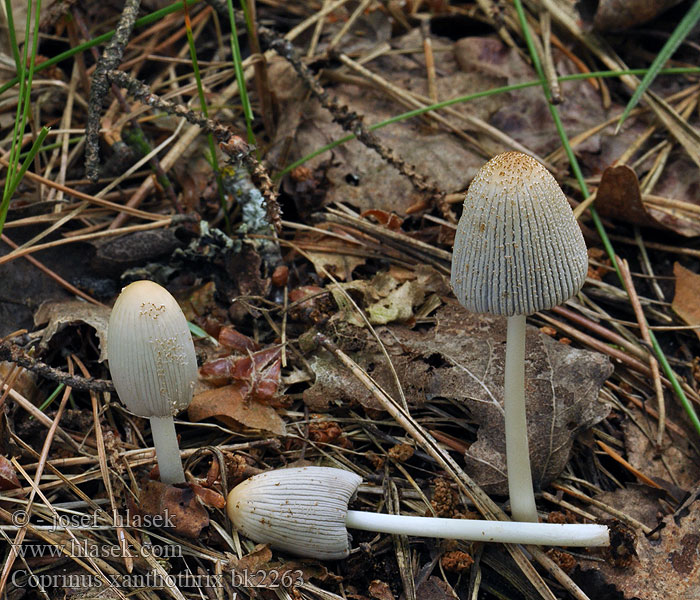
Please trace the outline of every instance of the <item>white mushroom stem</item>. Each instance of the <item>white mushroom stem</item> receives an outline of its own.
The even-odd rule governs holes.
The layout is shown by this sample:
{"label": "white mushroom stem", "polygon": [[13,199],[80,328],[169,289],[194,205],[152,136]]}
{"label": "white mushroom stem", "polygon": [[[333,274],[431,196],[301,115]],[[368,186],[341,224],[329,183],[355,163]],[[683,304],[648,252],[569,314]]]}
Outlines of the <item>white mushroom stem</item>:
{"label": "white mushroom stem", "polygon": [[156,455],[159,469],[161,482],[168,484],[182,483],[185,482],[185,476],[182,464],[173,416],[151,416],[149,418]]}
{"label": "white mushroom stem", "polygon": [[524,365],[525,355],[526,315],[514,315],[507,318],[507,331],[504,396],[507,475],[512,516],[514,520],[537,523],[538,519],[533,487],[529,456],[525,396]]}
{"label": "white mushroom stem", "polygon": [[227,513],[236,531],[258,543],[266,543],[277,549],[306,557],[322,559],[342,559],[350,554],[347,528],[394,534],[488,542],[566,546],[609,546],[609,529],[604,525],[532,523],[419,517],[348,510],[348,504],[361,482],[361,478],[352,472],[330,467],[292,467],[258,474],[242,482],[231,490],[227,499]]}
{"label": "white mushroom stem", "polygon": [[602,525],[588,524],[560,524],[492,521],[411,516],[386,514],[349,510],[345,522],[347,528],[383,533],[487,542],[581,547],[608,546],[610,542],[608,528]]}

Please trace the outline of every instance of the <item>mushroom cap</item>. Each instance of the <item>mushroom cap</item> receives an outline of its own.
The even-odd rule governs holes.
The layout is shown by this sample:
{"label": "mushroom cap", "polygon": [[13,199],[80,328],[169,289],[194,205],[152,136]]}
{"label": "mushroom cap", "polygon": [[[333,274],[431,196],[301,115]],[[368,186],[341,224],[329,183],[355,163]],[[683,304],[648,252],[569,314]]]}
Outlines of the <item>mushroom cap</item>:
{"label": "mushroom cap", "polygon": [[554,307],[575,295],[583,285],[587,271],[588,258],[584,239],[564,194],[554,178],[545,167],[532,157],[518,152],[506,152],[495,157],[482,166],[469,187],[455,236],[451,274],[452,287],[460,303],[472,312],[504,315],[529,314]]}
{"label": "mushroom cap", "polygon": [[198,374],[195,350],[186,319],[177,302],[167,290],[154,282],[145,280],[132,283],[124,288],[117,299],[111,313],[108,330],[107,349],[111,376],[120,399],[132,413],[145,417],[158,416],[173,416],[188,406],[191,401]]}
{"label": "mushroom cap", "polygon": [[229,493],[227,501],[227,512],[236,530],[257,543],[268,543],[275,548],[297,555],[322,559],[343,559],[349,554],[350,546],[345,522],[348,510],[348,504],[362,480],[357,474],[342,469],[312,466],[308,467],[295,467],[264,472],[248,479],[237,486]]}

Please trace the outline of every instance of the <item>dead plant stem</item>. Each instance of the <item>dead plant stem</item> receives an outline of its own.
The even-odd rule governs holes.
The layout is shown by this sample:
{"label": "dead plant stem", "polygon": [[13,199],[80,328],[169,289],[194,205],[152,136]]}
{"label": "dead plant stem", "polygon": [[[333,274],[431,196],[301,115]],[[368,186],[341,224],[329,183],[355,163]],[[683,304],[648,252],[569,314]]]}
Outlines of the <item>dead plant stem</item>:
{"label": "dead plant stem", "polygon": [[[617,261],[622,275],[625,287],[628,291],[630,302],[640,327],[640,333],[643,341],[651,348],[651,339],[646,318],[638,298],[632,277],[626,260],[618,257]],[[666,412],[664,395],[658,362],[654,356],[650,353],[648,360],[654,385],[657,400],[658,414],[658,421],[656,442],[657,448],[661,448],[664,433]]]}

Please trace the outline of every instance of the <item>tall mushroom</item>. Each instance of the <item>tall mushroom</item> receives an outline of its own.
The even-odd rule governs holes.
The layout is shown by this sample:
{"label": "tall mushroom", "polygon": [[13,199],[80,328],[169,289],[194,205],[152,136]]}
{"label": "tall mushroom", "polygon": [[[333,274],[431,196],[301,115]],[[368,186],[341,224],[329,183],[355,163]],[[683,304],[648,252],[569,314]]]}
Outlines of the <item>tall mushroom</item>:
{"label": "tall mushroom", "polygon": [[458,300],[469,311],[507,316],[507,331],[504,397],[507,471],[512,517],[521,521],[538,521],[530,468],[524,388],[524,371],[526,315],[551,308],[566,301],[581,289],[587,272],[587,252],[583,237],[564,194],[554,178],[537,160],[518,152],[506,152],[495,157],[482,166],[470,185],[455,236],[451,274],[452,286]]}
{"label": "tall mushroom", "polygon": [[133,414],[149,418],[160,474],[161,481],[168,484],[184,482],[185,478],[179,450],[173,417],[190,404],[198,373],[194,346],[185,316],[176,301],[166,289],[153,282],[144,280],[132,283],[123,289],[113,307],[109,322],[107,348],[111,376],[120,399]]}
{"label": "tall mushroom", "polygon": [[272,470],[253,476],[235,487],[228,495],[227,512],[236,530],[258,543],[268,543],[275,548],[302,556],[323,559],[338,559],[346,557],[350,550],[347,528],[386,533],[488,542],[573,546],[607,546],[611,542],[607,526],[594,524],[571,524],[529,523],[440,518],[387,514],[362,511],[348,510],[348,504],[361,482],[361,478],[353,472],[335,468],[311,466]]}

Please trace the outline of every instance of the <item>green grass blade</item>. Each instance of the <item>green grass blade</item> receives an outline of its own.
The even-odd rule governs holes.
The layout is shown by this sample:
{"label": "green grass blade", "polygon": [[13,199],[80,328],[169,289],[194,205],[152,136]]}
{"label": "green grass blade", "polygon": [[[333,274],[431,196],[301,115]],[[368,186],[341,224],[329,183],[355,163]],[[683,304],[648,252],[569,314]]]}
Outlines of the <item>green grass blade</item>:
{"label": "green grass blade", "polygon": [[20,85],[16,115],[14,125],[11,150],[8,159],[8,175],[3,196],[3,203],[7,201],[8,189],[8,181],[11,185],[12,178],[16,168],[26,123],[25,115],[27,114],[25,103],[29,100],[27,91],[28,85],[28,80],[26,69],[31,27],[32,2],[30,1],[27,8],[27,16],[25,30],[25,41],[19,61],[18,75],[20,78]]}
{"label": "green grass blade", "polygon": [[45,399],[43,403],[38,407],[41,412],[45,411],[62,391],[65,387],[66,384],[60,383],[49,396]]}
{"label": "green grass blade", "polygon": [[190,332],[195,336],[199,338],[206,339],[214,346],[219,346],[219,342],[213,337],[200,327],[192,322],[188,321],[187,323]]}
{"label": "green grass blade", "polygon": [[[47,152],[62,147],[62,142],[52,142],[52,143],[44,145],[40,148],[39,148],[37,153],[42,152]],[[73,146],[82,140],[85,136],[78,136],[76,137],[69,138],[68,143],[71,146]],[[24,160],[28,155],[30,150],[23,152],[19,155],[20,160]]]}
{"label": "green grass blade", "polygon": [[253,115],[247,91],[244,73],[242,67],[242,61],[234,13],[232,0],[227,0],[227,4],[231,29],[231,36],[230,40],[235,73],[242,105],[246,127],[248,142],[255,145],[255,137],[252,128]]}
{"label": "green grass blade", "polygon": [[[477,99],[536,86],[541,85],[540,79],[526,82],[493,88],[488,90],[454,98],[402,113],[367,127],[371,131],[436,110],[457,104],[464,103]],[[290,164],[274,175],[273,180],[277,180],[297,167],[317,156],[355,138],[355,134],[349,134],[323,146]],[[609,70],[585,73],[580,73],[559,77],[558,82],[577,81],[586,79],[616,77],[624,75],[642,75],[646,73],[647,69],[628,69],[616,71]],[[678,67],[680,68],[664,69],[658,74],[662,75],[685,74],[700,74],[700,67]],[[582,177],[579,182],[584,182]]]}
{"label": "green grass blade", "polygon": [[[589,193],[578,162],[569,142],[568,136],[561,121],[558,111],[557,106],[549,102],[551,95],[539,58],[536,51],[522,5],[521,0],[514,0],[523,33],[535,68],[538,74],[551,113],[564,148],[584,198],[588,197]],[[652,348],[664,372],[695,430],[700,436],[700,420],[692,404],[688,399],[657,340],[650,327],[649,330],[652,343]],[[602,222],[595,209],[592,205],[588,210],[593,218],[594,224],[623,288],[626,289],[616,258],[616,254]]]}
{"label": "green grass blade", "polygon": [[[205,118],[209,116],[197,57],[195,45],[190,22],[188,9],[185,6],[185,20],[186,32],[190,54],[192,62],[193,71],[197,87],[201,110]],[[221,183],[220,170],[216,153],[216,146],[212,134],[208,132],[207,137],[211,158],[210,164],[215,172],[221,207],[223,212],[227,232],[231,231],[226,208],[225,199]]]}
{"label": "green grass blade", "polygon": [[631,111],[638,103],[641,97],[649,87],[662,67],[670,58],[695,25],[700,18],[700,0],[697,0],[678,25],[650,66],[645,76],[635,90],[622,115],[616,127],[616,134]]}
{"label": "green grass blade", "polygon": [[41,145],[51,129],[43,126],[40,132],[33,144],[30,150],[26,153],[26,157],[19,171],[12,177],[12,171],[8,171],[6,182],[6,194],[0,207],[0,234],[2,233],[9,208],[10,200],[20,182],[37,154],[41,148]]}
{"label": "green grass blade", "polygon": [[10,43],[14,58],[18,75],[22,74],[23,68],[20,59],[19,50],[19,46],[17,42],[11,0],[5,0],[6,13],[7,15],[8,32]]}
{"label": "green grass blade", "polygon": [[[11,146],[8,161],[8,167],[2,199],[0,206],[0,234],[3,229],[11,198],[24,173],[28,167],[28,163],[18,174],[17,170],[22,143],[31,105],[31,89],[38,46],[38,32],[41,4],[40,0],[33,7],[33,1],[28,2],[25,30],[25,41],[21,57],[17,63],[19,68],[20,88]],[[24,69],[27,63],[30,41],[31,39],[31,53],[28,72]],[[32,155],[32,159],[41,144],[36,145],[36,140],[34,145],[36,149]],[[34,12],[34,26],[32,30],[32,12]],[[41,141],[45,138],[46,134],[40,135]],[[19,57],[19,49],[17,48],[16,53]]]}

